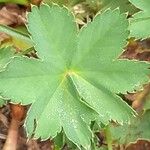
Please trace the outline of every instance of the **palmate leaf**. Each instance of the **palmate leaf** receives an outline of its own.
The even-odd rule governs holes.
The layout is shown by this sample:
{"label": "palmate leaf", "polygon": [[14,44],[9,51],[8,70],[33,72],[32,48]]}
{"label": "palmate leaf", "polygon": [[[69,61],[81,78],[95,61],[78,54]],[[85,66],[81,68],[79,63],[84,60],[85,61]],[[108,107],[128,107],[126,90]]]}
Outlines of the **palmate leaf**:
{"label": "palmate leaf", "polygon": [[139,39],[140,38],[144,39],[150,37],[150,29],[149,31],[150,23],[150,1],[148,0],[143,0],[145,1],[139,0],[128,0],[138,8],[142,10],[141,11],[133,15],[133,18],[130,19],[130,24],[129,28],[131,33],[130,34],[131,37],[135,37]]}
{"label": "palmate leaf", "polygon": [[[7,67],[5,72],[0,73],[0,91],[3,96],[11,99],[13,103],[32,104],[29,111],[25,124],[28,134],[28,136],[31,136],[34,130],[34,137],[39,138],[46,139],[50,137],[55,137],[62,129],[68,138],[75,143],[78,147],[81,145],[87,149],[90,149],[90,140],[92,137],[92,133],[89,126],[91,120],[96,120],[107,124],[110,119],[114,120],[120,123],[128,122],[135,113],[126,103],[122,101],[120,97],[115,94],[120,93],[125,93],[128,91],[133,91],[149,80],[148,78],[149,70],[148,71],[149,64],[142,62],[122,60],[117,59],[126,43],[126,39],[128,36],[128,23],[124,14],[120,14],[119,10],[108,10],[96,16],[93,22],[88,24],[87,26],[78,31],[73,15],[69,13],[67,9],[53,5],[50,7],[46,5],[41,5],[40,8],[34,6],[28,16],[28,29],[32,36],[39,59],[36,59],[24,57],[15,57]],[[36,128],[34,128],[35,120],[36,122]]]}

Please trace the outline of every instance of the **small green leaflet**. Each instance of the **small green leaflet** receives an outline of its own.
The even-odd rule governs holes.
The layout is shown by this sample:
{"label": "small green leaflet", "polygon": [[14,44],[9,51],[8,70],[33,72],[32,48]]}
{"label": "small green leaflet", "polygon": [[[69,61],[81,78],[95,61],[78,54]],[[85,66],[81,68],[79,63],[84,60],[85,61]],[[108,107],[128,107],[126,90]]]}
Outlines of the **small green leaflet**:
{"label": "small green leaflet", "polygon": [[[41,5],[40,8],[33,6],[32,11],[28,16],[28,28],[35,45],[39,59],[36,59],[24,57],[15,57],[7,67],[6,71],[0,73],[0,91],[1,95],[7,98],[10,98],[13,103],[32,104],[29,111],[25,124],[28,136],[32,135],[34,130],[34,137],[37,138],[41,137],[42,139],[53,138],[63,129],[64,132],[69,140],[73,141],[78,147],[82,146],[87,149],[91,149],[90,147],[91,139],[93,135],[90,129],[90,123],[92,119],[98,121],[108,124],[109,120],[113,120],[120,123],[129,122],[135,113],[117,94],[135,90],[141,88],[141,85],[149,81],[148,75],[150,71],[148,70],[149,64],[143,62],[123,60],[117,59],[122,52],[123,47],[126,46],[126,42],[129,32],[127,31],[128,23],[125,15],[120,13],[118,9],[114,10],[108,10],[96,16],[93,21],[79,31],[76,24],[73,16],[66,8],[62,8],[56,5],[49,6],[45,5]],[[36,119],[36,128],[34,128],[35,121]]]}
{"label": "small green leaflet", "polygon": [[131,37],[134,37],[138,39],[142,38],[143,39],[150,37],[150,1],[148,0],[128,0],[138,8],[142,10],[141,11],[133,15],[133,16],[130,20],[130,24],[129,28],[131,33],[130,34]]}

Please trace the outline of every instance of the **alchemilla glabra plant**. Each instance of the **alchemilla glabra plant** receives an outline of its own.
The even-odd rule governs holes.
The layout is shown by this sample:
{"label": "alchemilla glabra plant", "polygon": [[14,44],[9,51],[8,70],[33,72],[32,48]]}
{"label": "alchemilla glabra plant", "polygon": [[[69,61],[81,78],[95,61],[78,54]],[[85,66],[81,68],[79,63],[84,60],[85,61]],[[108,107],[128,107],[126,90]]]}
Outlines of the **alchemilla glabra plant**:
{"label": "alchemilla glabra plant", "polygon": [[[142,85],[148,82],[150,72],[148,63],[134,60],[119,59],[120,54],[121,55],[129,37],[144,38],[149,37],[150,33],[145,31],[145,28],[140,28],[141,24],[145,21],[145,25],[150,24],[150,20],[144,20],[144,17],[150,16],[150,7],[148,1],[130,0],[136,6],[142,10],[136,14],[128,22],[126,14],[121,13],[119,9],[108,9],[97,14],[93,21],[79,29],[71,12],[64,7],[60,7],[54,4],[50,6],[43,4],[39,7],[33,6],[31,11],[27,17],[27,28],[31,35],[31,39],[37,53],[38,58],[29,58],[25,56],[14,56],[11,52],[12,47],[7,47],[5,51],[1,51],[2,55],[0,62],[2,64],[8,62],[7,65],[2,65],[0,75],[0,92],[2,97],[11,99],[11,103],[20,103],[24,105],[32,104],[27,114],[26,120],[24,125],[26,129],[28,137],[40,138],[44,140],[50,138],[56,137],[62,130],[67,138],[80,148],[91,149],[91,140],[94,136],[90,125],[92,120],[99,125],[108,125],[111,120],[121,124],[125,123],[129,123],[131,118],[136,115],[134,110],[118,96],[120,93],[124,94],[128,92],[133,92],[142,88]],[[0,99],[1,105],[4,101]]]}

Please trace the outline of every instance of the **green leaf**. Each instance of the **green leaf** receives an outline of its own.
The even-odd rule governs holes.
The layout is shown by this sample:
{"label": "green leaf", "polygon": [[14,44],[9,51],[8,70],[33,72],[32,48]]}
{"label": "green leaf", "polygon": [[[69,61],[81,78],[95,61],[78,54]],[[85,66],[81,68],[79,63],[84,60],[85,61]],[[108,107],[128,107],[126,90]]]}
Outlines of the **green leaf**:
{"label": "green leaf", "polygon": [[22,51],[24,51],[32,47],[33,47],[33,43],[31,39],[29,37],[29,34],[26,27],[24,26],[19,26],[15,28],[15,31],[19,32],[19,33],[24,35],[28,38],[29,38],[29,41],[24,40],[20,38],[17,36],[11,36],[11,40],[13,45],[18,49]]}
{"label": "green leaf", "polygon": [[[1,48],[0,51],[0,71],[4,70],[4,69],[9,61],[11,60],[14,55],[14,50],[10,47],[6,47],[8,48]],[[5,104],[5,100],[4,102],[3,98],[0,97],[0,107],[1,107]]]}
{"label": "green leaf", "polygon": [[32,47],[33,43],[28,34],[24,33],[10,27],[3,25],[0,24],[0,32],[3,32],[13,37],[13,40],[14,42],[18,40],[20,42],[22,42],[22,45],[27,45],[23,47]]}
{"label": "green leaf", "polygon": [[0,51],[0,71],[1,71],[6,67],[7,63],[11,60],[14,55],[14,49],[10,47],[6,47],[8,48],[1,48]]}
{"label": "green leaf", "polygon": [[[128,36],[128,23],[124,14],[120,14],[119,10],[108,10],[97,16],[92,23],[90,23],[79,31],[75,23],[73,15],[65,8],[60,8],[59,6],[53,5],[50,7],[46,5],[41,5],[40,8],[34,6],[28,16],[28,29],[32,36],[39,59],[23,57],[15,57],[7,67],[6,71],[0,73],[0,91],[2,96],[10,98],[13,103],[32,104],[28,113],[25,125],[29,138],[33,133],[35,138],[39,138],[46,139],[50,137],[54,137],[63,130],[69,140],[73,141],[78,147],[82,146],[87,149],[91,149],[90,147],[91,139],[93,135],[90,128],[90,122],[96,120],[97,123],[101,122],[108,124],[108,120],[114,120],[120,123],[127,122],[132,118],[135,113],[117,94],[121,92],[124,93],[140,88],[141,84],[145,83],[149,80],[148,76],[149,72],[148,68],[149,64],[142,62],[122,60],[117,59],[126,43],[126,39]],[[36,127],[34,126],[36,120]]]}
{"label": "green leaf", "polygon": [[150,1],[148,0],[143,0],[145,1],[139,0],[128,0],[132,3],[138,8],[142,10],[141,11],[133,15],[133,16],[130,20],[130,24],[129,28],[131,33],[130,34],[131,37],[134,37],[138,39],[140,38],[144,39],[150,37],[150,32],[149,28],[150,24]]}
{"label": "green leaf", "polygon": [[0,0],[0,3],[4,2],[5,3],[14,3],[18,4],[25,5],[29,4],[29,0]]}
{"label": "green leaf", "polygon": [[20,26],[15,28],[15,29],[4,25],[0,25],[0,31],[5,33],[9,35],[10,37],[11,35],[11,39],[7,41],[7,40],[2,43],[1,46],[2,47],[10,46],[14,46],[17,49],[21,50],[23,54],[26,54],[26,52],[32,49],[34,49],[33,47],[33,43],[29,36],[29,34],[26,27],[24,26]]}
{"label": "green leaf", "polygon": [[43,2],[50,5],[54,3],[55,3],[62,6],[64,5],[68,7],[72,7],[76,4],[81,2],[85,0],[67,0],[69,1],[63,0],[43,0]]}
{"label": "green leaf", "polygon": [[132,120],[130,125],[117,126],[116,127],[112,126],[111,130],[113,138],[113,140],[118,142],[118,144],[128,144],[128,143],[137,141],[139,139],[149,140],[150,138],[150,110],[146,111],[141,117],[136,118]]}
{"label": "green leaf", "polygon": [[1,97],[0,99],[0,107],[2,107],[5,103],[5,102]]}
{"label": "green leaf", "polygon": [[120,11],[123,12],[129,12],[127,13],[132,14],[136,12],[137,11],[136,7],[135,7],[127,0],[100,0],[100,2],[102,5],[102,9],[105,10],[109,8],[114,9],[118,7],[119,7]]}
{"label": "green leaf", "polygon": [[64,136],[63,132],[59,132],[61,133],[57,134],[57,136],[53,139],[55,146],[56,147],[60,149],[62,149],[65,144],[64,137]]}
{"label": "green leaf", "polygon": [[149,93],[145,100],[144,106],[143,107],[145,111],[150,109],[150,95]]}

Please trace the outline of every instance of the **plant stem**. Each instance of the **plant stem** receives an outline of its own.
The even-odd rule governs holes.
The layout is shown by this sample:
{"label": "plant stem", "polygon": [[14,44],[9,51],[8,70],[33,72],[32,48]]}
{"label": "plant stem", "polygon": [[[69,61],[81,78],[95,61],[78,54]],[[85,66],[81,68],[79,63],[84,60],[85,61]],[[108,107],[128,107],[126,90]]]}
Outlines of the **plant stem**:
{"label": "plant stem", "polygon": [[18,131],[20,124],[20,122],[18,120],[12,119],[10,125],[8,132],[8,134],[5,144],[3,148],[3,150],[16,150],[17,148],[18,135]]}
{"label": "plant stem", "polygon": [[10,106],[11,112],[11,117],[12,117],[8,132],[7,138],[3,148],[3,150],[16,150],[17,148],[17,144],[19,133],[20,122],[21,122],[25,115],[25,107],[18,104],[18,105],[11,104]]}
{"label": "plant stem", "polygon": [[112,139],[110,129],[108,124],[105,129],[106,139],[108,147],[108,150],[113,150],[112,143]]}

